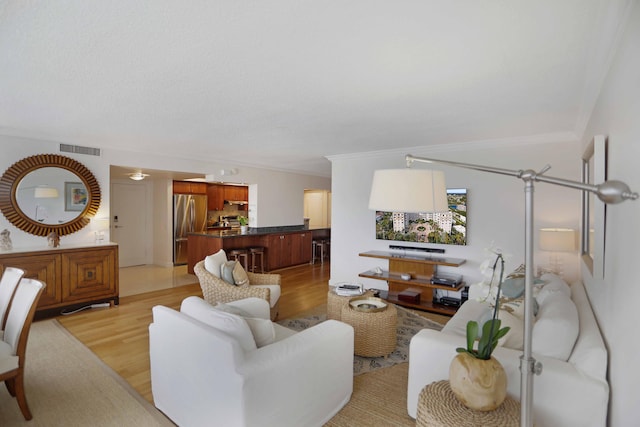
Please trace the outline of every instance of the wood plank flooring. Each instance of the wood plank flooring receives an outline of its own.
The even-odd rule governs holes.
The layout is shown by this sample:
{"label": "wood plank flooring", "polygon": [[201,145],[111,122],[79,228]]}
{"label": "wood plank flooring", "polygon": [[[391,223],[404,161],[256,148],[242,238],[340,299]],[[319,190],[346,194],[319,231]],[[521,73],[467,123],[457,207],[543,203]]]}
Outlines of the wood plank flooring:
{"label": "wood plank flooring", "polygon": [[[177,309],[184,298],[193,295],[202,296],[199,283],[121,298],[119,306],[102,309],[93,309],[67,316],[58,316],[60,323],[122,377],[148,401],[152,402],[148,348],[148,326],[152,321],[151,308],[156,305],[162,305]],[[330,276],[328,263],[323,264],[303,265],[278,271],[282,276],[280,311],[279,319],[295,317],[320,305],[326,304],[327,286]],[[424,316],[445,324],[449,317],[421,312]]]}

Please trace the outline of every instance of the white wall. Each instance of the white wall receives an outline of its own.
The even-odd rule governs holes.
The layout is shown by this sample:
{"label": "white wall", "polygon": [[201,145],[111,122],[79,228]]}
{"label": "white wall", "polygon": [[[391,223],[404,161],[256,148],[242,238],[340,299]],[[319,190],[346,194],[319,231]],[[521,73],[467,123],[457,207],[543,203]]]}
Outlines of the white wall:
{"label": "white wall", "polygon": [[[509,169],[528,169],[539,170],[549,162],[553,167],[546,175],[562,178],[580,180],[580,143],[571,141],[558,141],[544,144],[525,144],[515,147],[499,146],[502,144],[465,144],[447,147],[412,149],[411,153],[401,150],[364,155],[332,157],[332,187],[333,205],[331,269],[331,282],[358,281],[369,287],[382,287],[384,282],[357,277],[359,273],[377,266],[387,269],[386,261],[357,256],[361,252],[372,250],[388,250],[389,245],[422,246],[445,249],[445,256],[466,259],[466,263],[454,271],[462,273],[468,284],[480,280],[479,265],[486,257],[484,250],[493,242],[512,256],[507,261],[507,270],[514,268],[524,261],[524,183],[518,178],[449,167],[436,167],[445,171],[448,188],[468,188],[468,246],[424,244],[381,240],[375,240],[375,212],[368,210],[368,201],[373,173],[377,169],[405,167],[404,154],[410,154],[463,162],[481,164]],[[537,182],[535,189],[535,230],[545,227],[563,227],[580,229],[580,192]],[[566,277],[570,280],[578,277],[578,251],[564,257]],[[536,251],[536,261],[542,264],[548,263],[548,253]],[[415,163],[414,167],[424,169],[427,165]]]}
{"label": "white wall", "polygon": [[[101,206],[96,218],[109,217],[110,187],[110,165],[127,166],[136,168],[183,172],[206,175],[222,168],[236,167],[240,172],[233,176],[234,182],[256,183],[257,202],[260,207],[259,216],[254,219],[252,226],[257,227],[296,225],[302,225],[304,216],[303,207],[304,190],[309,188],[329,190],[331,179],[314,176],[195,160],[161,156],[156,154],[102,149],[102,156],[77,155],[69,153],[59,153],[59,142],[38,140],[0,135],[0,169],[5,170],[13,163],[31,155],[49,153],[60,154],[76,159],[87,167],[94,174],[100,185],[102,196]],[[0,229],[9,229],[15,247],[36,246],[47,247],[45,238],[30,235],[19,230],[9,223],[4,216],[0,216]],[[154,254],[154,261],[162,264],[166,263],[166,253],[155,249],[158,245],[165,246],[160,237],[166,239],[170,235],[171,223],[163,224],[159,223],[156,218],[150,240],[157,239],[154,250],[148,252]],[[61,244],[70,243],[90,243],[94,241],[94,230],[99,226],[91,224],[74,234],[62,237]],[[163,202],[157,198],[166,197],[167,187],[152,190],[151,201],[145,204],[144,209],[157,209]],[[170,221],[171,217],[167,212],[163,213]]]}
{"label": "white wall", "polygon": [[[640,411],[637,386],[640,372],[637,361],[640,350],[640,342],[635,326],[638,322],[638,303],[640,296],[638,261],[640,253],[640,200],[608,206],[606,223],[605,280],[593,280],[585,270],[584,277],[590,299],[609,349],[609,376],[611,388],[609,419],[611,426],[640,426]],[[640,192],[640,65],[640,7],[634,1],[633,9],[620,43],[584,137],[584,146],[593,134],[608,134],[608,177],[626,182],[633,191]]]}

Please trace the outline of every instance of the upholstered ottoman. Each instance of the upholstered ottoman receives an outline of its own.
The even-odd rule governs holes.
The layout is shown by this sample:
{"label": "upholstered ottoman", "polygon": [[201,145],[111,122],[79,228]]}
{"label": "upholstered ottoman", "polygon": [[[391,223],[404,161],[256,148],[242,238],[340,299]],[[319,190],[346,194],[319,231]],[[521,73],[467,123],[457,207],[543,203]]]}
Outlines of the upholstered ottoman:
{"label": "upholstered ottoman", "polygon": [[350,325],[354,328],[355,335],[354,342],[354,353],[359,356],[368,357],[372,357],[387,356],[396,349],[397,341],[397,312],[396,307],[392,304],[387,304],[387,308],[382,311],[372,312],[367,312],[359,311],[353,308],[348,303],[343,305],[341,312],[341,321]]}

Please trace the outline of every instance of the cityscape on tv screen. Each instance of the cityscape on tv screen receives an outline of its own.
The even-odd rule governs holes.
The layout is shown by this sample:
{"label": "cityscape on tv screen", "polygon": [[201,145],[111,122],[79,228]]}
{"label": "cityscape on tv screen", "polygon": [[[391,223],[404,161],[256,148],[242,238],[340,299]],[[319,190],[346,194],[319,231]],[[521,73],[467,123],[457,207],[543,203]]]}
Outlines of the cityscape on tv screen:
{"label": "cityscape on tv screen", "polygon": [[376,211],[376,239],[426,243],[461,245],[466,245],[467,209],[467,189],[447,189],[449,211],[442,213],[409,213]]}

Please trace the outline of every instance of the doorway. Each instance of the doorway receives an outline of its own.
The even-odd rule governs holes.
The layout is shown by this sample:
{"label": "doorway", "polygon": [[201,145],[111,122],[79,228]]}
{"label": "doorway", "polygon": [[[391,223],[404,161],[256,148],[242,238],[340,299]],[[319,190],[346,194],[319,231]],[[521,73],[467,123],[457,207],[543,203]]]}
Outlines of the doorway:
{"label": "doorway", "polygon": [[111,222],[112,226],[111,239],[119,245],[119,267],[127,267],[146,264],[147,258],[147,241],[145,237],[147,233],[147,187],[143,185],[116,183],[111,184]]}

